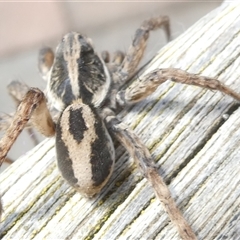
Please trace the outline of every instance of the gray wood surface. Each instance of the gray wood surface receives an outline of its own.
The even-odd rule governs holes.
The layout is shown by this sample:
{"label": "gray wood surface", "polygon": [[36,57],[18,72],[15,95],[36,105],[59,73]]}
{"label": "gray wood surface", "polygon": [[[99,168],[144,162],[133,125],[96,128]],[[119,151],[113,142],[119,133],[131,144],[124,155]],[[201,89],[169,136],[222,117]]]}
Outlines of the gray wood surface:
{"label": "gray wood surface", "polygon": [[[133,128],[150,150],[159,167],[159,172],[163,177],[179,207],[194,230],[199,239],[240,239],[240,162],[239,157],[240,131],[240,115],[239,104],[231,98],[220,93],[194,87],[173,83],[169,81],[161,85],[152,96],[138,104],[130,107],[119,114],[123,121]],[[64,182],[57,170],[55,159],[54,139],[47,139],[10,166],[0,177],[0,185],[3,201],[4,211],[0,228],[0,235],[2,239],[156,239],[179,239],[178,234],[163,210],[161,204],[157,201],[149,184],[138,172],[133,162],[121,146],[117,146],[115,171],[108,184],[99,196],[90,200],[84,198]],[[240,4],[226,3],[219,8],[204,17],[182,35],[161,49],[148,68],[147,72],[160,67],[173,67],[208,76],[216,77],[240,93]]]}

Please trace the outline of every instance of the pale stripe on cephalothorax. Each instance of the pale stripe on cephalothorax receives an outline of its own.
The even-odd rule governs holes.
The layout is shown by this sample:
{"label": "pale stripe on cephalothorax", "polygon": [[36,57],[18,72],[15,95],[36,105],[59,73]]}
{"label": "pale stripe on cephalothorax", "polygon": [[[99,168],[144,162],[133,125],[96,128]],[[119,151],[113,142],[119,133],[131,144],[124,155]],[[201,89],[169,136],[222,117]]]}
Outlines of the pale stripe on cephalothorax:
{"label": "pale stripe on cephalothorax", "polygon": [[74,96],[79,96],[80,90],[79,81],[78,62],[77,62],[80,57],[81,49],[81,45],[78,39],[78,34],[74,34],[74,38],[70,37],[72,38],[68,37],[64,38],[65,42],[64,43],[64,49],[63,54],[65,62],[66,60],[67,65],[68,73],[72,88],[72,93],[73,91]]}
{"label": "pale stripe on cephalothorax", "polygon": [[92,103],[95,107],[99,107],[104,102],[111,86],[111,76],[105,63],[99,55],[95,52],[89,39],[75,32],[71,32],[65,36],[57,48],[56,53],[56,57],[51,70],[50,69],[51,74],[48,81],[47,88],[48,98],[54,107],[61,111],[74,100],[75,100],[81,97],[86,103],[86,100]]}

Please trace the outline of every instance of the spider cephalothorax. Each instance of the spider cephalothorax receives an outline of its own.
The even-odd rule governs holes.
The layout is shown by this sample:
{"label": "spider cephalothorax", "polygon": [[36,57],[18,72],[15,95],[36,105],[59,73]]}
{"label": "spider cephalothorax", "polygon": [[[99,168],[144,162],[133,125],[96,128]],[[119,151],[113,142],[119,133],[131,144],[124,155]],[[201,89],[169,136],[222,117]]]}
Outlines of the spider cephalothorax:
{"label": "spider cephalothorax", "polygon": [[55,58],[48,81],[47,88],[50,99],[54,101],[54,106],[60,110],[63,109],[77,99],[81,98],[84,103],[93,105],[95,107],[99,107],[105,99],[110,87],[111,82],[109,73],[106,66],[101,58],[96,54],[89,38],[74,32],[72,32],[65,35],[57,48]]}
{"label": "spider cephalothorax", "polygon": [[160,84],[169,79],[173,81],[218,90],[240,101],[240,95],[215,79],[188,73],[182,70],[173,68],[157,69],[139,78],[128,87],[123,88],[127,81],[136,73],[138,65],[143,55],[150,31],[163,27],[169,40],[170,38],[169,21],[167,17],[156,17],[145,21],[136,32],[131,46],[125,55],[118,51],[110,62],[108,52],[103,53],[101,58],[95,51],[90,39],[74,32],[65,35],[56,50],[55,56],[48,47],[40,51],[40,71],[47,82],[47,98],[51,113],[53,108],[58,109],[59,113],[56,117],[51,116],[47,106],[47,102],[43,93],[38,89],[31,89],[27,92],[19,106],[10,126],[0,143],[0,158],[2,162],[8,151],[23,128],[31,117],[31,123],[42,133],[47,136],[56,136],[56,154],[59,168],[62,175],[67,181],[71,185],[84,195],[91,197],[100,191],[107,182],[114,168],[115,152],[112,138],[116,138],[126,149],[134,160],[142,173],[152,185],[156,195],[163,204],[171,220],[177,226],[181,239],[196,239],[195,235],[188,224],[179,211],[167,187],[159,175],[148,149],[141,141],[115,114],[119,104],[123,107],[128,104],[132,104],[145,98],[153,92]]}

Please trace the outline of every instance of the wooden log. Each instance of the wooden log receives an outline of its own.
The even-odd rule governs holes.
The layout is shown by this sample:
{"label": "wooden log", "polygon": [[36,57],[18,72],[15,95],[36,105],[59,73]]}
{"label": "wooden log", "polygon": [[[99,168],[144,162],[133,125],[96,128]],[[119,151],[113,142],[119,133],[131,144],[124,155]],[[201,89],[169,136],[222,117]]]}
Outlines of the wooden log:
{"label": "wooden log", "polygon": [[[238,146],[240,142],[240,115],[239,104],[230,97],[219,93],[196,87],[167,82],[160,86],[152,96],[141,102],[122,111],[119,115],[125,123],[132,127],[150,150],[159,168],[159,172],[163,177],[178,205],[199,239],[239,239],[240,233],[240,151]],[[155,198],[153,191],[148,183],[138,172],[137,168],[121,146],[117,146],[115,171],[108,184],[103,190],[99,196],[90,200],[84,198],[64,182],[57,170],[55,159],[54,139],[47,139],[41,143],[14,163],[0,176],[0,184],[4,210],[0,230],[1,239],[160,239],[179,239],[178,234],[160,204]],[[239,92],[240,78],[240,4],[224,3],[223,5],[200,20],[183,34],[160,50],[158,54],[149,65],[145,73],[157,68],[172,67],[184,69],[190,72],[217,78]]]}

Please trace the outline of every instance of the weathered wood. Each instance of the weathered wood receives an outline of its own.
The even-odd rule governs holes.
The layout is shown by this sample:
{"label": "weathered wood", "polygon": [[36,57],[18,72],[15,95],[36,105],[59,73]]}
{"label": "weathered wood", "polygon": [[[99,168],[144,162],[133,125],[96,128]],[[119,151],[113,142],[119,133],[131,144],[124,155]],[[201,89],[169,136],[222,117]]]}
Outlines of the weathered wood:
{"label": "weathered wood", "polygon": [[[129,124],[149,148],[159,167],[159,171],[169,186],[171,192],[182,212],[194,230],[199,239],[240,239],[240,162],[239,157],[240,131],[240,117],[239,104],[229,97],[217,92],[213,92],[196,87],[166,82],[153,95],[144,101],[123,111],[119,114],[123,119],[125,123]],[[135,166],[122,147],[117,147],[117,160],[114,173],[109,182],[100,195],[90,200],[83,198],[64,182],[58,172],[55,161],[54,139],[48,139],[41,143],[9,167],[0,177],[1,188],[4,210],[1,226],[1,239],[29,239],[33,238],[44,239],[179,239],[176,230],[170,222],[161,205],[155,198],[153,191],[148,183],[138,172]],[[175,67],[206,76],[216,77],[240,93],[240,4],[226,3],[200,20],[185,33],[162,49],[148,67],[147,72],[160,67]]]}

